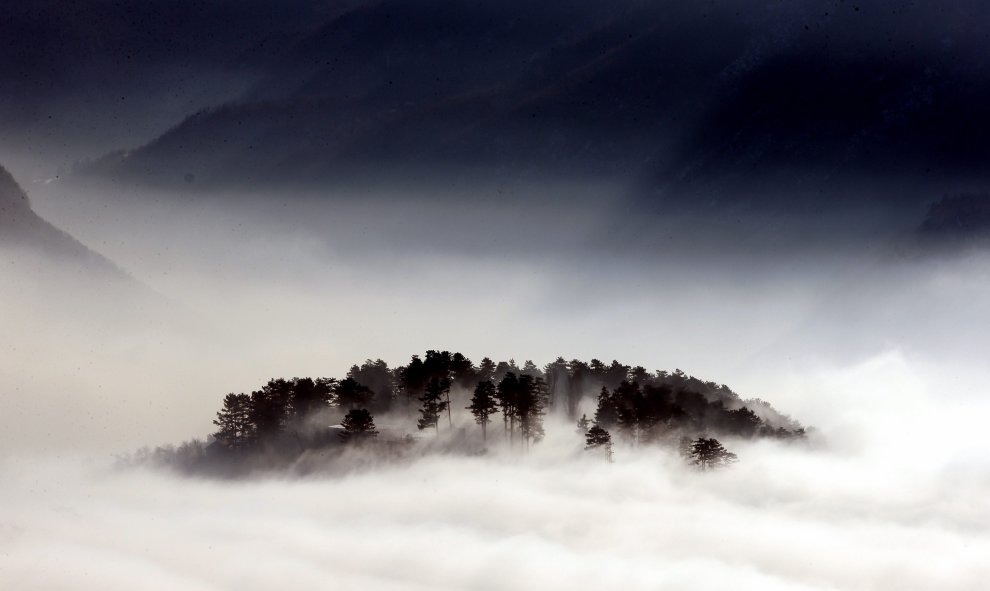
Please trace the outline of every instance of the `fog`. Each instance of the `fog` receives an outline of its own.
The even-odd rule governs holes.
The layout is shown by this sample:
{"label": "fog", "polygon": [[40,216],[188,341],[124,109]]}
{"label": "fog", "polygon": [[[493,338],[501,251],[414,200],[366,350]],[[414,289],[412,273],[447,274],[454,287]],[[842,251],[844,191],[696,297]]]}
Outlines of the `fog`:
{"label": "fog", "polygon": [[0,583],[13,588],[189,589],[268,588],[478,589],[663,588],[692,589],[980,589],[987,576],[990,471],[977,423],[986,403],[941,404],[941,376],[894,353],[851,366],[781,379],[797,397],[828,400],[807,405],[830,409],[812,417],[824,427],[826,445],[793,447],[776,443],[732,444],[741,461],[725,472],[697,473],[659,449],[618,449],[613,465],[587,455],[566,426],[551,425],[547,439],[525,456],[506,453],[488,457],[432,456],[407,464],[360,468],[345,475],[298,478],[272,477],[232,482],[183,478],[148,469],[117,469],[80,456],[8,458],[3,465]]}
{"label": "fog", "polygon": [[[245,194],[233,209],[228,198],[121,194],[28,184],[36,210],[127,270],[133,286],[95,285],[83,272],[22,253],[4,251],[0,389],[0,586],[7,588],[196,589],[340,588],[417,589],[723,588],[764,589],[978,589],[990,574],[990,463],[983,431],[990,371],[986,366],[990,258],[978,250],[930,256],[912,249],[907,227],[841,225],[777,218],[652,217],[649,232],[615,233],[614,227],[643,227],[615,187],[556,184],[534,188],[478,187],[469,206],[451,194],[403,200],[400,190],[370,198],[260,200]],[[274,474],[236,481],[189,478],[150,468],[120,468],[113,459],[133,449],[205,437],[225,393],[255,390],[271,377],[338,376],[366,358],[384,358],[392,367],[429,348],[459,350],[472,359],[598,358],[687,373],[727,384],[745,398],[759,397],[816,430],[808,445],[727,442],[741,462],[719,473],[698,473],[664,449],[618,447],[613,465],[585,453],[572,425],[550,422],[547,437],[527,455],[495,450],[488,457],[428,456],[401,463],[367,466],[358,456],[344,473]],[[526,190],[552,197],[530,201]]]}
{"label": "fog", "polygon": [[[703,3],[350,0],[80,0],[37,0],[0,6],[0,451],[0,589],[541,589],[978,590],[990,579],[990,447],[984,434],[990,411],[990,258],[987,153],[986,1],[871,2]],[[786,427],[739,440],[719,428],[747,412],[703,401],[690,424],[656,387],[654,400],[629,394],[634,430],[664,415],[681,431],[646,425],[649,437],[716,436],[740,461],[720,470],[698,470],[667,444],[629,444],[617,430],[613,463],[595,452],[558,406],[545,416],[546,437],[527,449],[507,444],[497,416],[484,441],[457,382],[450,419],[423,433],[402,409],[372,406],[378,438],[336,438],[346,404],[324,409],[325,380],[293,392],[291,434],[255,399],[232,396],[225,438],[206,449],[226,394],[256,391],[273,378],[344,377],[351,365],[381,358],[393,369],[430,349],[521,364],[592,358],[711,379]],[[594,414],[596,392],[587,392],[578,411]],[[249,408],[251,426],[231,426]],[[244,432],[259,437],[243,455]]]}

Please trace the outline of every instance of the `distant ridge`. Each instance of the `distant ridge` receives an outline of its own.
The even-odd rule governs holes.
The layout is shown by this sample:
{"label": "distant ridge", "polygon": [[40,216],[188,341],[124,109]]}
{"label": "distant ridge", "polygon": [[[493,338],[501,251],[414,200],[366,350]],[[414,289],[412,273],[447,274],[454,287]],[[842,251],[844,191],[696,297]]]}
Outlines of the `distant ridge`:
{"label": "distant ridge", "polygon": [[986,5],[970,1],[947,5],[927,0],[894,11],[878,0],[847,4],[816,0],[742,8],[745,3],[658,5],[628,0],[614,2],[466,3],[452,0],[364,1],[302,29],[287,28],[281,36],[255,40],[254,50],[229,52],[258,72],[258,83],[228,102],[197,111],[150,141],[79,167],[82,173],[131,183],[195,189],[267,186],[318,187],[390,176],[398,179],[433,178],[475,171],[506,177],[568,178],[591,176],[627,182],[637,198],[658,206],[725,207],[833,207],[842,200],[855,203],[865,196],[895,206],[922,206],[931,194],[954,191],[960,178],[986,184],[990,119],[984,106],[990,93],[982,44]]}
{"label": "distant ridge", "polygon": [[113,263],[101,255],[93,251],[65,232],[54,226],[39,216],[32,209],[27,195],[9,172],[0,165],[0,247],[10,247],[23,249],[40,254],[53,260],[83,266],[87,272],[106,274],[123,278],[128,276]]}

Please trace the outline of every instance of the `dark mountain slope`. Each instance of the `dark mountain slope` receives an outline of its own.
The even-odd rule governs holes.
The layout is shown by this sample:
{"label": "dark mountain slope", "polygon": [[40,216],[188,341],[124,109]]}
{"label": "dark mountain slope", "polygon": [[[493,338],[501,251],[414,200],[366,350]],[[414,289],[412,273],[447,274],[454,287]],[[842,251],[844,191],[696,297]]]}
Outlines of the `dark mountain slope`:
{"label": "dark mountain slope", "polygon": [[31,209],[27,196],[8,171],[0,166],[0,247],[22,249],[34,253],[38,253],[52,260],[77,266],[89,273],[123,278],[126,276],[115,265],[43,219]]}
{"label": "dark mountain slope", "polygon": [[842,10],[814,24],[786,50],[766,57],[760,64],[724,87],[724,97],[706,115],[704,122],[678,149],[683,158],[653,176],[675,193],[704,194],[712,200],[737,201],[742,196],[787,200],[802,192],[826,190],[830,199],[861,198],[850,186],[894,178],[903,180],[896,198],[911,200],[912,185],[920,184],[924,191],[912,197],[931,198],[931,191],[950,190],[954,183],[987,182],[982,163],[990,156],[990,145],[985,140],[990,129],[990,116],[984,106],[990,94],[989,62],[978,46],[988,38],[976,25],[990,16],[987,7],[937,7],[919,2],[899,11],[883,10],[879,4],[866,3],[861,11]]}
{"label": "dark mountain slope", "polygon": [[467,3],[450,0],[386,1],[362,4],[301,35],[267,38],[264,49],[244,56],[268,73],[238,102],[200,112],[142,148],[101,159],[88,172],[106,177],[179,186],[191,180],[206,186],[324,184],[371,174],[447,173],[463,169],[564,177],[596,175],[626,180],[635,185],[637,198],[669,206],[825,207],[884,186],[885,191],[868,197],[891,205],[915,205],[962,182],[984,183],[990,116],[983,107],[990,94],[985,30],[990,8],[977,2],[943,3],[924,1],[898,8],[877,0],[855,3],[815,0],[758,7],[742,2],[672,6],[630,1],[614,3]]}
{"label": "dark mountain slope", "polygon": [[619,2],[604,8],[595,3],[576,3],[580,10],[565,10],[557,4],[535,6],[516,2],[487,7],[449,1],[411,2],[390,1],[362,7],[338,17],[312,35],[266,57],[271,72],[244,101],[198,113],[144,148],[106,158],[94,168],[105,174],[169,183],[192,176],[204,183],[282,182],[302,176],[313,182],[354,173],[355,168],[460,166],[528,168],[566,174],[575,164],[597,170],[628,169],[631,152],[669,141],[670,119],[677,111],[668,107],[696,102],[689,91],[696,91],[742,48],[747,26],[718,21],[733,29],[715,50],[696,51],[694,29],[711,20],[706,8],[688,7],[666,12],[634,2]]}

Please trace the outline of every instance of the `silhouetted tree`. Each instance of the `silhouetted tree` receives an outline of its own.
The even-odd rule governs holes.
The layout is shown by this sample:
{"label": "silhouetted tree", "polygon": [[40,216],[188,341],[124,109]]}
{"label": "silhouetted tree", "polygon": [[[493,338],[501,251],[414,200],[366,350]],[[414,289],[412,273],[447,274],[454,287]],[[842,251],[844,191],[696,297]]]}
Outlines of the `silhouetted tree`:
{"label": "silhouetted tree", "polygon": [[514,359],[511,359],[507,362],[503,361],[498,363],[496,366],[493,378],[492,377],[494,383],[500,383],[510,372],[517,375],[520,373],[519,369],[516,365]]}
{"label": "silhouetted tree", "polygon": [[576,413],[586,389],[592,387],[593,378],[595,377],[589,365],[577,359],[573,359],[568,364],[568,372],[569,370],[566,406],[567,417],[573,420],[576,418]]}
{"label": "silhouetted tree", "polygon": [[470,359],[456,351],[451,357],[450,366],[451,378],[455,384],[464,389],[470,388],[477,380],[477,373]]}
{"label": "silhouetted tree", "polygon": [[514,433],[516,416],[516,400],[519,389],[518,376],[512,372],[507,372],[503,378],[498,383],[496,394],[496,398],[503,415],[503,420],[506,431],[509,433],[511,443],[514,437]]}
{"label": "silhouetted tree", "polygon": [[699,428],[703,428],[706,422],[709,406],[707,399],[701,393],[680,389],[675,396],[675,403],[687,413]]}
{"label": "silhouetted tree", "polygon": [[373,392],[367,387],[352,378],[346,378],[339,383],[335,389],[336,398],[335,401],[338,407],[350,409],[359,408],[367,408],[371,403],[373,399]]}
{"label": "silhouetted tree", "polygon": [[751,410],[745,407],[723,413],[723,423],[722,427],[725,432],[738,436],[747,438],[752,437],[758,432],[762,425],[762,420]]}
{"label": "silhouetted tree", "polygon": [[635,443],[638,439],[639,425],[644,405],[644,401],[638,383],[634,382],[622,381],[610,397],[609,403],[615,414],[615,423],[626,440]]}
{"label": "silhouetted tree", "polygon": [[272,379],[261,390],[252,392],[250,416],[258,440],[263,441],[269,440],[284,432],[288,420],[293,392],[294,384],[284,379]]}
{"label": "silhouetted tree", "polygon": [[489,381],[496,382],[495,377],[496,364],[493,360],[485,356],[481,361],[478,368],[476,377],[478,381]]}
{"label": "silhouetted tree", "polygon": [[548,408],[553,409],[557,407],[561,400],[567,400],[567,395],[569,378],[567,362],[562,357],[558,357],[555,361],[545,366],[543,370],[548,386]]}
{"label": "silhouetted tree", "polygon": [[586,435],[586,450],[603,450],[607,461],[611,463],[613,455],[612,442],[611,437],[608,431],[596,425],[589,430]]}
{"label": "silhouetted tree", "polygon": [[601,380],[588,364],[578,359],[571,359],[567,365],[568,372],[567,387],[567,419],[577,419],[577,409],[581,404],[581,400],[587,392],[594,390],[601,384]]}
{"label": "silhouetted tree", "polygon": [[609,366],[604,371],[603,379],[604,385],[612,389],[619,387],[622,382],[627,381],[629,377],[630,367],[622,364],[614,359]]}
{"label": "silhouetted tree", "polygon": [[653,377],[643,366],[636,366],[629,371],[630,380],[639,383],[644,386],[644,387],[652,382]]}
{"label": "silhouetted tree", "polygon": [[361,408],[349,410],[341,423],[345,430],[339,434],[341,438],[348,442],[358,441],[368,439],[377,436],[378,432],[373,421],[373,416],[367,409]]}
{"label": "silhouetted tree", "polygon": [[373,393],[372,402],[367,408],[374,413],[388,412],[392,407],[396,392],[395,375],[389,368],[387,363],[380,359],[374,360],[368,359],[361,366],[356,365],[352,366],[346,376],[367,387]]}
{"label": "silhouetted tree", "polygon": [[644,442],[654,440],[660,436],[662,427],[666,427],[674,420],[680,420],[685,416],[683,410],[672,403],[672,392],[668,386],[651,384],[643,388],[642,396],[637,407],[639,441]]}
{"label": "silhouetted tree", "polygon": [[429,376],[425,365],[418,355],[413,355],[409,364],[398,369],[399,383],[404,394],[408,406],[414,398],[418,400],[422,397]]}
{"label": "silhouetted tree", "polygon": [[526,360],[520,370],[521,374],[531,375],[530,376],[543,378],[544,376],[543,372],[539,369],[532,360]]}
{"label": "silhouetted tree", "polygon": [[691,448],[691,463],[698,466],[703,470],[713,469],[733,463],[737,461],[737,456],[725,449],[723,445],[716,439],[702,437],[693,442]]}
{"label": "silhouetted tree", "polygon": [[251,421],[251,397],[246,394],[238,394],[230,393],[225,396],[222,409],[217,413],[217,418],[212,422],[220,428],[214,435],[217,440],[230,449],[237,451],[245,448],[253,441],[254,433],[254,427]]}
{"label": "silhouetted tree", "polygon": [[293,416],[297,422],[302,420],[307,416],[321,409],[329,407],[337,381],[332,378],[294,378],[292,386],[292,395],[291,404]]}
{"label": "silhouetted tree", "polygon": [[524,444],[528,446],[533,441],[540,441],[544,435],[542,419],[545,395],[545,384],[542,379],[526,374],[521,374],[518,379],[518,387],[515,397],[514,411],[520,425],[520,433]]}
{"label": "silhouetted tree", "polygon": [[[424,366],[426,373],[428,379],[437,379],[444,385],[443,396],[446,403],[445,408],[448,418],[448,424],[452,426],[452,420],[450,412],[450,400],[449,396],[452,383],[453,374],[454,356],[448,351],[427,350],[424,362]],[[467,359],[467,365],[470,366],[470,361]]]}
{"label": "silhouetted tree", "polygon": [[598,399],[598,403],[595,414],[595,424],[605,429],[610,429],[616,425],[618,421],[618,414],[614,399],[605,386],[602,386]]}
{"label": "silhouetted tree", "polygon": [[471,405],[467,407],[474,416],[477,423],[481,425],[483,436],[483,441],[487,440],[486,426],[491,421],[491,417],[498,409],[498,404],[495,395],[496,389],[493,383],[489,380],[478,382],[471,400]]}
{"label": "silhouetted tree", "polygon": [[434,377],[430,379],[426,385],[424,393],[420,399],[422,403],[420,410],[421,417],[417,423],[418,429],[423,430],[431,427],[436,430],[437,436],[439,432],[438,424],[440,415],[447,409],[448,403],[444,398],[450,386],[449,381],[439,379]]}

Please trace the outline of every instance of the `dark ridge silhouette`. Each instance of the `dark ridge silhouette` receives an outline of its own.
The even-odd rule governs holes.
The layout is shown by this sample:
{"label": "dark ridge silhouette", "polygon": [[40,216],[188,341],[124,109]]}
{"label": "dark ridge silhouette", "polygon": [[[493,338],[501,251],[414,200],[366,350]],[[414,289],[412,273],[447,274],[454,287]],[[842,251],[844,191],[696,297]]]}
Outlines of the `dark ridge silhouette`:
{"label": "dark ridge silhouette", "polygon": [[[273,379],[253,393],[227,394],[214,422],[218,429],[209,440],[137,453],[130,461],[153,461],[186,472],[214,475],[237,475],[259,470],[333,470],[358,453],[367,461],[396,460],[424,453],[485,454],[488,445],[502,445],[524,453],[545,438],[545,417],[553,415],[574,421],[576,409],[595,403],[594,420],[585,413],[577,423],[577,442],[613,461],[614,440],[632,446],[659,445],[674,448],[694,438],[711,446],[710,434],[737,439],[770,438],[782,440],[805,439],[805,428],[760,399],[743,400],[727,386],[689,376],[678,370],[672,373],[612,363],[557,360],[541,368],[529,360],[520,369],[513,360],[497,363],[485,357],[477,366],[460,353],[430,350],[422,358],[415,354],[407,365],[390,369],[381,359],[356,366],[342,382],[332,378]],[[702,468],[715,467],[731,457],[715,455],[703,457]],[[355,381],[356,368],[374,379],[374,389]],[[502,430],[487,428],[501,414]]]}
{"label": "dark ridge silhouette", "polygon": [[0,165],[0,246],[15,249],[21,249],[42,255],[54,261],[72,264],[89,273],[117,278],[126,278],[125,274],[107,259],[91,250],[67,234],[43,219],[32,210],[27,196],[8,171]]}
{"label": "dark ridge silhouette", "polygon": [[[236,65],[236,56],[272,35],[306,26],[315,19],[328,17],[323,2],[310,0],[284,0],[276,4],[265,0],[216,0],[206,3],[193,0],[124,0],[113,2],[82,0],[68,4],[60,0],[37,0],[30,2],[8,2],[0,6],[0,34],[7,50],[0,54],[0,76],[5,82],[0,98],[0,119],[7,128],[28,128],[47,119],[66,96],[85,102],[91,99],[111,103],[137,99],[142,86],[162,94],[176,91],[155,79],[170,67],[185,69],[184,81],[204,82],[195,72],[207,66]],[[92,116],[108,120],[96,104],[91,104]],[[348,3],[338,0],[333,3],[343,9]],[[128,91],[122,99],[120,89]]]}
{"label": "dark ridge silhouette", "polygon": [[263,73],[254,88],[231,102],[198,112],[142,147],[108,156],[84,168],[87,174],[184,188],[192,178],[197,186],[324,185],[367,177],[428,178],[438,172],[562,177],[596,176],[629,182],[634,198],[660,207],[825,208],[866,198],[891,205],[919,205],[934,190],[951,190],[959,181],[988,182],[985,167],[990,116],[983,107],[990,92],[985,66],[983,23],[990,14],[986,3],[921,1],[893,9],[880,0],[851,3],[816,0],[760,6],[742,2],[655,5],[639,2],[464,3],[451,0],[358,2],[311,28],[286,28],[262,39],[240,58]]}

